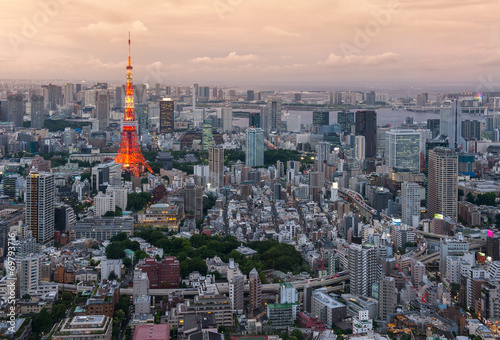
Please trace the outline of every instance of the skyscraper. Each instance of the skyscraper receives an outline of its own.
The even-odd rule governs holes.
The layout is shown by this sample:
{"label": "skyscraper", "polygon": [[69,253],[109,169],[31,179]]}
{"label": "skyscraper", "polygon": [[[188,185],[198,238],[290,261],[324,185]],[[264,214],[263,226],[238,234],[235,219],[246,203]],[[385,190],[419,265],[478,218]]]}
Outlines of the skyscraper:
{"label": "skyscraper", "polygon": [[379,293],[378,316],[378,320],[388,321],[387,318],[389,314],[394,313],[397,305],[397,291],[395,279],[391,277],[384,276],[380,281],[379,286]]}
{"label": "skyscraper", "polygon": [[428,189],[428,196],[427,209],[429,217],[433,218],[435,214],[441,214],[446,217],[449,217],[455,221],[457,220],[458,179],[458,155],[454,150],[441,147],[437,147],[429,151]]}
{"label": "skyscraper", "polygon": [[355,135],[361,135],[365,137],[365,146],[366,158],[372,158],[376,156],[377,144],[376,132],[377,130],[377,115],[375,111],[356,111],[355,128]]}
{"label": "skyscraper", "polygon": [[449,99],[444,101],[440,109],[441,118],[440,121],[440,135],[449,139],[450,147],[455,148],[466,148],[466,143],[462,136],[462,128],[461,107],[461,103],[457,100],[451,100]]}
{"label": "skyscraper", "polygon": [[242,275],[236,275],[230,280],[229,285],[229,295],[231,302],[231,306],[234,312],[241,314],[243,313],[244,305],[244,279]]}
{"label": "skyscraper", "polygon": [[222,108],[218,108],[217,110],[217,114],[218,118],[221,118],[223,131],[227,132],[232,130],[232,125],[233,113],[232,108],[228,107],[224,107]]}
{"label": "skyscraper", "polygon": [[439,135],[440,131],[440,120],[438,119],[428,119],[427,122],[427,129],[431,130],[433,139],[435,138]]}
{"label": "skyscraper", "polygon": [[466,120],[462,121],[462,135],[464,139],[468,141],[471,140],[480,140],[481,138],[481,127],[482,123],[480,121],[476,120]]}
{"label": "skyscraper", "polygon": [[348,251],[348,266],[350,273],[350,290],[351,294],[358,295],[371,296],[372,284],[378,281],[378,275],[377,256],[378,252],[376,246],[368,244],[363,245],[355,244],[350,244]]}
{"label": "skyscraper", "polygon": [[275,96],[271,96],[267,98],[267,104],[269,109],[268,114],[268,119],[270,132],[275,131],[277,131],[279,127],[279,122],[281,119],[281,111],[282,101],[281,97]]}
{"label": "skyscraper", "polygon": [[420,172],[420,133],[413,130],[392,130],[386,132],[387,145],[385,151],[386,161],[386,165],[392,168],[407,169],[414,172]]}
{"label": "skyscraper", "polygon": [[209,150],[209,181],[212,188],[220,188],[224,186],[224,149],[219,146],[212,146]]}
{"label": "skyscraper", "polygon": [[42,85],[43,96],[45,101],[45,108],[49,110],[56,110],[57,106],[61,104],[62,94],[62,87],[57,85],[49,84],[47,85]]}
{"label": "skyscraper", "polygon": [[417,227],[413,222],[415,215],[417,224],[420,216],[420,194],[421,188],[417,183],[411,182],[404,182],[401,187],[402,191],[402,223],[412,226]]}
{"label": "skyscraper", "polygon": [[252,167],[255,166],[260,166],[264,165],[264,131],[259,128],[248,128],[246,132],[246,160],[245,164]]}
{"label": "skyscraper", "polygon": [[325,161],[327,161],[328,156],[331,152],[331,144],[326,142],[319,142],[316,146],[316,157],[315,161],[316,165],[316,168],[318,172],[323,172],[323,165]]}
{"label": "skyscraper", "polygon": [[213,119],[209,118],[208,118],[203,121],[202,136],[202,141],[203,151],[208,151],[213,144],[212,120]]}
{"label": "skyscraper", "polygon": [[318,111],[313,111],[313,126],[319,126],[330,125],[330,121],[329,116],[330,116],[330,112],[325,110],[316,110]]}
{"label": "skyscraper", "polygon": [[254,101],[255,99],[255,94],[254,90],[247,90],[247,101]]}
{"label": "skyscraper", "polygon": [[65,105],[68,104],[72,103],[74,99],[74,84],[70,83],[65,83],[63,89],[63,101]]}
{"label": "skyscraper", "polygon": [[361,161],[364,161],[366,157],[366,152],[365,148],[366,146],[365,137],[363,136],[356,136],[355,141],[355,158]]}
{"label": "skyscraper", "polygon": [[196,221],[203,219],[203,188],[198,186],[194,183],[185,183],[185,196],[184,203],[185,211],[194,215]]}
{"label": "skyscraper", "polygon": [[34,94],[31,97],[31,127],[34,128],[38,129],[42,129],[44,125],[45,114],[44,104],[44,100],[43,96]]}
{"label": "skyscraper", "polygon": [[26,223],[32,234],[39,244],[44,245],[53,245],[54,231],[55,199],[55,186],[54,175],[50,173],[32,171],[27,177],[26,208]]}
{"label": "skyscraper", "polygon": [[262,306],[262,284],[258,273],[256,269],[254,268],[249,274],[250,291],[249,298],[250,298],[249,305],[249,310],[251,314],[255,309],[256,309]]}
{"label": "skyscraper", "polygon": [[23,127],[23,118],[25,110],[25,106],[23,96],[22,94],[12,94],[7,97],[7,121],[14,123],[14,127]]}
{"label": "skyscraper", "polygon": [[164,98],[159,101],[160,103],[160,133],[163,134],[169,133],[173,133],[174,129],[174,101],[169,98]]}
{"label": "skyscraper", "polygon": [[260,128],[261,128],[261,116],[260,112],[253,112],[249,114],[249,127]]}
{"label": "skyscraper", "polygon": [[354,113],[355,112],[351,112],[340,111],[337,115],[337,123],[341,125],[341,131],[345,134],[350,134],[351,132],[351,126],[355,124]]}
{"label": "skyscraper", "polygon": [[96,116],[99,123],[99,131],[105,131],[109,127],[110,115],[110,96],[109,91],[105,90],[106,91],[102,90],[97,93],[96,108]]}

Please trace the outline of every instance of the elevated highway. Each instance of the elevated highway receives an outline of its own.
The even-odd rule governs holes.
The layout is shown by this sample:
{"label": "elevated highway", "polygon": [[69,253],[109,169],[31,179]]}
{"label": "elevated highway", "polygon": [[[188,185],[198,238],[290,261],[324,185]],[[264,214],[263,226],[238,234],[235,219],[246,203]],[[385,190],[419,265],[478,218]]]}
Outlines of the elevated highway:
{"label": "elevated highway", "polygon": [[[298,291],[303,290],[304,286],[309,285],[313,288],[329,287],[327,289],[334,291],[343,289],[344,282],[349,280],[350,276],[348,274],[338,277],[334,275],[320,278],[291,282]],[[165,296],[177,291],[181,291],[184,296],[193,296],[198,294],[198,290],[194,288],[176,288],[172,289],[150,289],[150,295],[155,296]],[[64,284],[58,284],[59,290],[64,290],[74,292],[88,291],[94,288],[91,286],[76,285]],[[262,285],[262,289],[263,293],[279,293],[280,287],[280,283],[276,283],[272,284],[266,284]],[[220,293],[229,293],[228,283],[217,283],[217,287]],[[119,293],[127,295],[133,295],[133,288],[121,288]],[[249,285],[247,284],[244,288],[245,293],[249,293]]]}

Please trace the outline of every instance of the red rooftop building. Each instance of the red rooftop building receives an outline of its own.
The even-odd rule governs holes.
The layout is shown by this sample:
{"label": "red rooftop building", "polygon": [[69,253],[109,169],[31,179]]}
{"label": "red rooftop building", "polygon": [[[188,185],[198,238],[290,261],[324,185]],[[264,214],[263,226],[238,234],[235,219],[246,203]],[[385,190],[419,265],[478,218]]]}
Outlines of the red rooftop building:
{"label": "red rooftop building", "polygon": [[138,267],[143,272],[147,273],[150,284],[150,289],[159,289],[178,288],[181,281],[179,261],[173,256],[165,256],[162,260],[158,261],[153,258],[147,258],[139,261]]}
{"label": "red rooftop building", "polygon": [[168,324],[149,324],[145,325],[136,325],[133,340],[169,340],[169,335],[170,333]]}

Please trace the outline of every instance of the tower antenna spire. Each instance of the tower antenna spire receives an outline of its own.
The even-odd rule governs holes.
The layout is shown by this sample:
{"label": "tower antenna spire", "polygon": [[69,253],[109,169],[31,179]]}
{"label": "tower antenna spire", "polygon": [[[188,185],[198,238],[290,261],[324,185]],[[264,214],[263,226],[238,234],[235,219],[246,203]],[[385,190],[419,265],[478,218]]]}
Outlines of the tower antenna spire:
{"label": "tower antenna spire", "polygon": [[131,45],[130,30],[129,32],[128,47],[129,47],[128,62],[128,66],[131,66]]}

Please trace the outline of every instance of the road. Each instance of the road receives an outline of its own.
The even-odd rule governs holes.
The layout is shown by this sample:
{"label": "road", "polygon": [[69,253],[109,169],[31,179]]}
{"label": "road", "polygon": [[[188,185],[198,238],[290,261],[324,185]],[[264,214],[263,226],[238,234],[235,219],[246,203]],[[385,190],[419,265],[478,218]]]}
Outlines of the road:
{"label": "road", "polygon": [[[298,290],[302,290],[304,286],[309,285],[313,288],[316,288],[332,286],[336,286],[350,279],[349,273],[345,275],[337,277],[335,276],[311,279],[291,282],[296,288]],[[157,296],[165,296],[171,294],[175,291],[182,291],[184,296],[193,296],[198,294],[198,289],[186,288],[182,289],[178,288],[172,289],[150,289],[150,295]],[[81,291],[94,289],[90,286],[62,284],[58,284],[60,290],[64,289],[68,291]],[[278,282],[273,284],[266,284],[262,285],[262,289],[263,293],[278,293],[280,289],[280,285]],[[228,293],[229,291],[227,283],[217,283],[217,287],[220,293]],[[133,295],[133,288],[121,288],[119,293],[127,295]],[[247,293],[250,291],[248,283],[243,290]]]}

